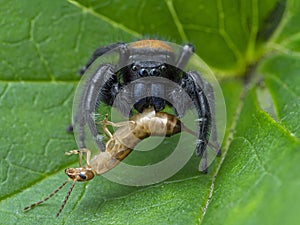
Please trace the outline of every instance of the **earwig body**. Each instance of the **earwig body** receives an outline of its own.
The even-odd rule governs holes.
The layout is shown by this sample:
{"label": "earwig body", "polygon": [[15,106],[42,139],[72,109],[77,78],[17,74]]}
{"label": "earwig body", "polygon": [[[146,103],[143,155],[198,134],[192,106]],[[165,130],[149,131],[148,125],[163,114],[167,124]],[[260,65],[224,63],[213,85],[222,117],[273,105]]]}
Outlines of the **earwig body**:
{"label": "earwig body", "polygon": [[[163,112],[155,112],[153,108],[148,108],[143,111],[143,113],[137,114],[130,118],[128,122],[114,123],[107,121],[107,119],[103,121],[103,129],[110,138],[106,144],[106,148],[105,152],[101,152],[97,155],[92,158],[90,162],[90,166],[94,169],[97,175],[101,175],[114,167],[121,161],[133,150],[136,145],[144,139],[150,136],[164,136],[169,137],[182,131],[188,132],[196,136],[195,132],[188,129],[182,124],[180,120],[173,115]],[[111,134],[105,125],[109,125],[114,127],[118,127],[114,134]]]}
{"label": "earwig body", "polygon": [[[133,150],[136,145],[144,139],[150,136],[162,136],[169,137],[182,131],[185,131],[197,137],[197,134],[193,131],[185,127],[181,121],[173,115],[163,112],[157,112],[152,108],[147,108],[141,113],[135,115],[125,122],[114,123],[107,120],[107,115],[102,123],[104,132],[110,137],[106,144],[106,148],[104,152],[101,152],[91,158],[91,151],[88,149],[72,150],[66,153],[66,155],[78,154],[80,167],[76,168],[69,168],[65,169],[65,173],[73,182],[65,199],[56,216],[59,216],[65,205],[77,181],[79,182],[88,181],[94,178],[95,175],[100,175],[110,170],[116,166]],[[66,180],[65,182],[44,199],[24,208],[27,211],[46,201],[59,191],[67,182]],[[112,135],[107,128],[107,125],[118,128]],[[82,163],[83,153],[86,153],[86,161],[87,165],[83,167]]]}

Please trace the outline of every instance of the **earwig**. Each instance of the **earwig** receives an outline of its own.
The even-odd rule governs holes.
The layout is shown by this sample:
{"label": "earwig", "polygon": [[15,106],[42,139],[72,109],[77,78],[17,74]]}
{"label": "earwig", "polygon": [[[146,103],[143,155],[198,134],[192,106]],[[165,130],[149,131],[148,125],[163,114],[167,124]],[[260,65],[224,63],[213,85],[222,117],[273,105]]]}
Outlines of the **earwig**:
{"label": "earwig", "polygon": [[[109,139],[106,144],[106,148],[105,152],[101,152],[97,155],[90,161],[90,165],[95,171],[97,175],[101,175],[114,167],[121,161],[130,154],[136,145],[144,139],[150,136],[164,136],[169,137],[178,133],[182,131],[185,131],[195,136],[197,136],[195,132],[185,127],[181,121],[173,115],[163,112],[156,112],[152,109],[154,108],[144,109],[143,113],[137,114],[130,118],[129,121],[123,122],[115,123],[108,121],[107,116],[102,123],[104,132],[108,135]],[[119,128],[112,135],[108,129],[107,130],[107,125]]]}
{"label": "earwig", "polygon": [[[69,168],[65,169],[65,173],[69,178],[48,196],[42,200],[24,208],[25,212],[45,202],[57,193],[66,184],[68,180],[72,180],[73,182],[56,216],[57,218],[62,211],[77,181],[81,182],[93,179],[95,175],[101,175],[115,167],[125,158],[130,154],[136,145],[144,139],[150,136],[162,136],[169,137],[183,131],[187,132],[197,137],[197,134],[193,131],[184,126],[184,124],[177,118],[173,115],[163,112],[155,112],[153,108],[147,108],[142,113],[132,116],[128,121],[115,123],[108,121],[108,114],[102,122],[103,130],[109,138],[106,144],[106,150],[98,154],[91,158],[91,151],[88,149],[72,150],[65,153],[66,155],[79,154],[79,163],[80,167],[76,168]],[[118,128],[112,135],[107,126],[117,127]],[[86,153],[86,167],[82,163],[83,153]]]}

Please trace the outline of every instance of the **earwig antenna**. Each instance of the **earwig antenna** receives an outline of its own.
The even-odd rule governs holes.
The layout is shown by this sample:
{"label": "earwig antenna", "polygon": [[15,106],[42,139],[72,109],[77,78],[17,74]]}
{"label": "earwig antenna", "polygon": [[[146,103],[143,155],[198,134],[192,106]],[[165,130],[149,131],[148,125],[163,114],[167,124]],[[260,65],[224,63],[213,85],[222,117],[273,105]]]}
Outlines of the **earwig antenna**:
{"label": "earwig antenna", "polygon": [[71,193],[75,185],[77,180],[75,179],[71,186],[70,187],[70,188],[61,206],[57,214],[56,213],[56,217],[58,217],[62,211],[66,204],[70,195],[71,195]]}
{"label": "earwig antenna", "polygon": [[45,202],[51,198],[52,197],[67,184],[69,180],[66,180],[48,196],[42,200],[39,201],[35,203],[30,205],[31,206],[28,206],[23,209],[24,211],[28,211],[37,206]]}

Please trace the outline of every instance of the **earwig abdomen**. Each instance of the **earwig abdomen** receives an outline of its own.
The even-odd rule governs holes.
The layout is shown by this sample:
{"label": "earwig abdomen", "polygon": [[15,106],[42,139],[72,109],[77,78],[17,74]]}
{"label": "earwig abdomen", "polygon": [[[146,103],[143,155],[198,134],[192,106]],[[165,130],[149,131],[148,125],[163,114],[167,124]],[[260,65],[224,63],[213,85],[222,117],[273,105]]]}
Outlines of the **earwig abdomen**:
{"label": "earwig abdomen", "polygon": [[[187,129],[176,116],[163,112],[157,112],[152,108],[147,108],[142,113],[134,115],[130,118],[128,123],[120,125],[120,123],[105,122],[112,126],[118,127],[114,133],[115,134],[109,134],[111,137],[106,144],[106,148],[105,152],[101,152],[97,155],[92,158],[91,163],[91,167],[95,170],[98,175],[102,174],[106,172],[114,167],[128,155],[133,150],[136,145],[144,139],[150,136],[164,136],[169,137],[182,131],[186,131],[194,135],[194,132]],[[105,127],[104,126],[104,131],[109,132]]]}

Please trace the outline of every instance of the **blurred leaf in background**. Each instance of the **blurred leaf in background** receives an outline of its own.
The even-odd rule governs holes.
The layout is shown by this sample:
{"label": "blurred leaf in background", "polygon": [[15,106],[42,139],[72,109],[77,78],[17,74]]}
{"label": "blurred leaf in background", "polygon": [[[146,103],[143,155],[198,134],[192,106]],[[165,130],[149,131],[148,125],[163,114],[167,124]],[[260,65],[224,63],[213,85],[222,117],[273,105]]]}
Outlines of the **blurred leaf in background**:
{"label": "blurred leaf in background", "polygon": [[[300,125],[300,75],[300,0],[237,1],[229,0],[212,1],[196,0],[133,1],[59,0],[48,1],[0,0],[0,7],[0,149],[1,170],[0,183],[0,224],[193,224],[299,224],[300,180],[299,174],[300,166]],[[65,179],[63,169],[77,164],[76,157],[63,157],[64,152],[77,147],[72,135],[64,131],[71,120],[72,99],[79,79],[78,71],[97,47],[120,41],[128,42],[151,37],[179,43],[194,43],[197,53],[214,71],[219,78],[226,102],[228,127],[222,149],[222,156],[211,166],[208,175],[198,174],[196,157],[170,180],[148,187],[128,187],[113,183],[100,176],[90,183],[77,185],[62,215],[56,220],[55,215],[65,195],[65,189],[50,201],[25,214],[22,210],[25,206],[46,196]]]}

